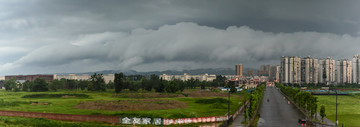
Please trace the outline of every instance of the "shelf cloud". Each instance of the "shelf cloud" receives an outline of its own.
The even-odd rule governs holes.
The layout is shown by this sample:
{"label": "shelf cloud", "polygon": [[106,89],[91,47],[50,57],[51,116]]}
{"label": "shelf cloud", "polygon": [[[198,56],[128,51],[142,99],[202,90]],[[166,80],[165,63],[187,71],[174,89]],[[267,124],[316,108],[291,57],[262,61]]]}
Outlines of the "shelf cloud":
{"label": "shelf cloud", "polygon": [[[33,72],[41,70],[45,67],[49,72],[72,71],[89,71],[111,69],[130,70],[128,69],[147,70],[185,69],[203,67],[230,67],[237,63],[243,63],[249,67],[255,67],[270,61],[276,65],[282,55],[297,55],[304,56],[311,55],[315,57],[324,57],[331,56],[337,58],[348,58],[358,52],[358,47],[354,46],[360,42],[360,38],[347,35],[339,35],[327,33],[307,32],[283,33],[274,33],[255,30],[246,26],[237,27],[231,26],[225,29],[219,29],[207,26],[203,26],[189,22],[182,22],[174,25],[165,25],[155,29],[145,29],[141,28],[132,30],[129,32],[107,32],[82,35],[67,42],[44,45],[31,51],[17,60],[11,63],[4,64],[2,70],[6,70],[10,66],[14,66],[20,73],[23,68],[33,68],[26,71]],[[150,64],[154,67],[149,67]]]}

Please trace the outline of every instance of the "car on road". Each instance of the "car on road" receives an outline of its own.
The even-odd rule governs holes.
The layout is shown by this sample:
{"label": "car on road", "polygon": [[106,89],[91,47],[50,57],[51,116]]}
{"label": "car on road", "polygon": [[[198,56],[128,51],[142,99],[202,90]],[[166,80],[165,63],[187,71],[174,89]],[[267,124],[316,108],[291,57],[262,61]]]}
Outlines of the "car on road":
{"label": "car on road", "polygon": [[298,121],[300,125],[301,123],[301,126],[306,126],[307,121],[305,120],[307,119],[299,119],[299,121]]}

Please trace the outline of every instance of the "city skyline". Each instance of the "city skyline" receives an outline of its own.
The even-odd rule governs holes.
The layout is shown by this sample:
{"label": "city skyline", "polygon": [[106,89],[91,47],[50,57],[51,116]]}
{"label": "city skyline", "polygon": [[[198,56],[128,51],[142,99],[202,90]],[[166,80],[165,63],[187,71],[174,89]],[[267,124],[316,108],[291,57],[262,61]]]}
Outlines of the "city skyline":
{"label": "city skyline", "polygon": [[35,0],[31,1],[0,1],[0,28],[1,37],[0,60],[0,75],[25,74],[42,74],[88,72],[106,70],[133,70],[145,72],[150,71],[177,70],[205,68],[232,68],[236,64],[241,64],[248,68],[257,68],[262,64],[280,65],[279,60],[281,56],[311,56],[315,58],[325,58],[329,56],[335,59],[352,59],[353,54],[360,54],[357,46],[360,41],[360,21],[359,10],[360,1],[341,1],[331,0],[326,2],[314,1],[291,2],[281,0],[261,2],[253,1],[241,1],[229,0],[220,2],[203,0],[204,1],[110,1],[105,2],[95,1],[64,1],[58,0],[52,1]]}

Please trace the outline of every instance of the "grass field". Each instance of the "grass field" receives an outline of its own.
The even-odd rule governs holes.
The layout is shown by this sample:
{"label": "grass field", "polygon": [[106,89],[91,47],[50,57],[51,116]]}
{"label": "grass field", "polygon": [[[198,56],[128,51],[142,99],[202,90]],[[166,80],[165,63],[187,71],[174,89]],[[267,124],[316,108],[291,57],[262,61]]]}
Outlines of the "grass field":
{"label": "grass field", "polygon": [[[338,96],[338,103],[340,103],[338,106],[338,117],[339,125],[350,126],[360,126],[360,96]],[[320,110],[320,105],[325,105],[326,112],[327,118],[334,122],[335,122],[336,106],[336,96],[332,95],[328,96],[324,95],[320,96],[317,96],[319,101],[318,104],[318,110]]]}
{"label": "grass field", "polygon": [[[218,98],[222,98],[226,99],[228,98],[223,96],[203,97],[183,97],[185,96],[176,97],[165,95],[163,99],[160,95],[156,95],[156,99],[176,101],[186,104],[185,108],[168,109],[158,110],[123,111],[96,110],[80,109],[74,107],[80,103],[83,103],[100,100],[107,101],[132,100],[141,101],[147,98],[132,98],[127,95],[128,94],[132,95],[137,94],[143,95],[144,93],[138,92],[139,93],[134,93],[126,91],[121,93],[120,92],[121,96],[114,96],[114,92],[99,92],[77,91],[44,92],[11,92],[0,90],[0,99],[6,102],[19,102],[18,106],[1,106],[0,110],[21,111],[35,112],[52,113],[75,114],[87,114],[85,115],[98,114],[108,115],[125,116],[150,117],[177,118],[196,117],[215,116],[219,116],[224,115],[227,111],[227,103],[216,103],[210,104],[196,103],[197,100],[206,99]],[[89,95],[89,98],[76,98],[71,97],[67,98],[22,98],[22,96],[32,94],[76,94],[84,94]],[[242,96],[238,94],[234,95],[231,95],[231,111],[233,112],[241,106],[241,102]],[[193,93],[199,93],[199,90],[189,90],[188,93],[190,96]],[[151,92],[145,93],[148,95],[155,94],[157,93]],[[215,95],[219,95],[219,91],[212,94]],[[212,93],[211,91],[207,91],[210,96]],[[33,105],[33,102],[37,102],[38,104]],[[42,105],[42,103],[46,103],[48,105]]]}

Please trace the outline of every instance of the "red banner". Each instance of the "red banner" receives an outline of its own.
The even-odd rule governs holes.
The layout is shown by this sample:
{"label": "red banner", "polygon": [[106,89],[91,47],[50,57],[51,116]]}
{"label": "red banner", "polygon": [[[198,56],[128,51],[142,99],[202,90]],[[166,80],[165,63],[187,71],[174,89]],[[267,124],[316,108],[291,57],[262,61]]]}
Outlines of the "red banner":
{"label": "red banner", "polygon": [[182,124],[197,123],[204,123],[213,122],[217,122],[217,117],[199,117],[195,118],[187,118],[171,119],[164,119],[164,125],[178,124]]}

